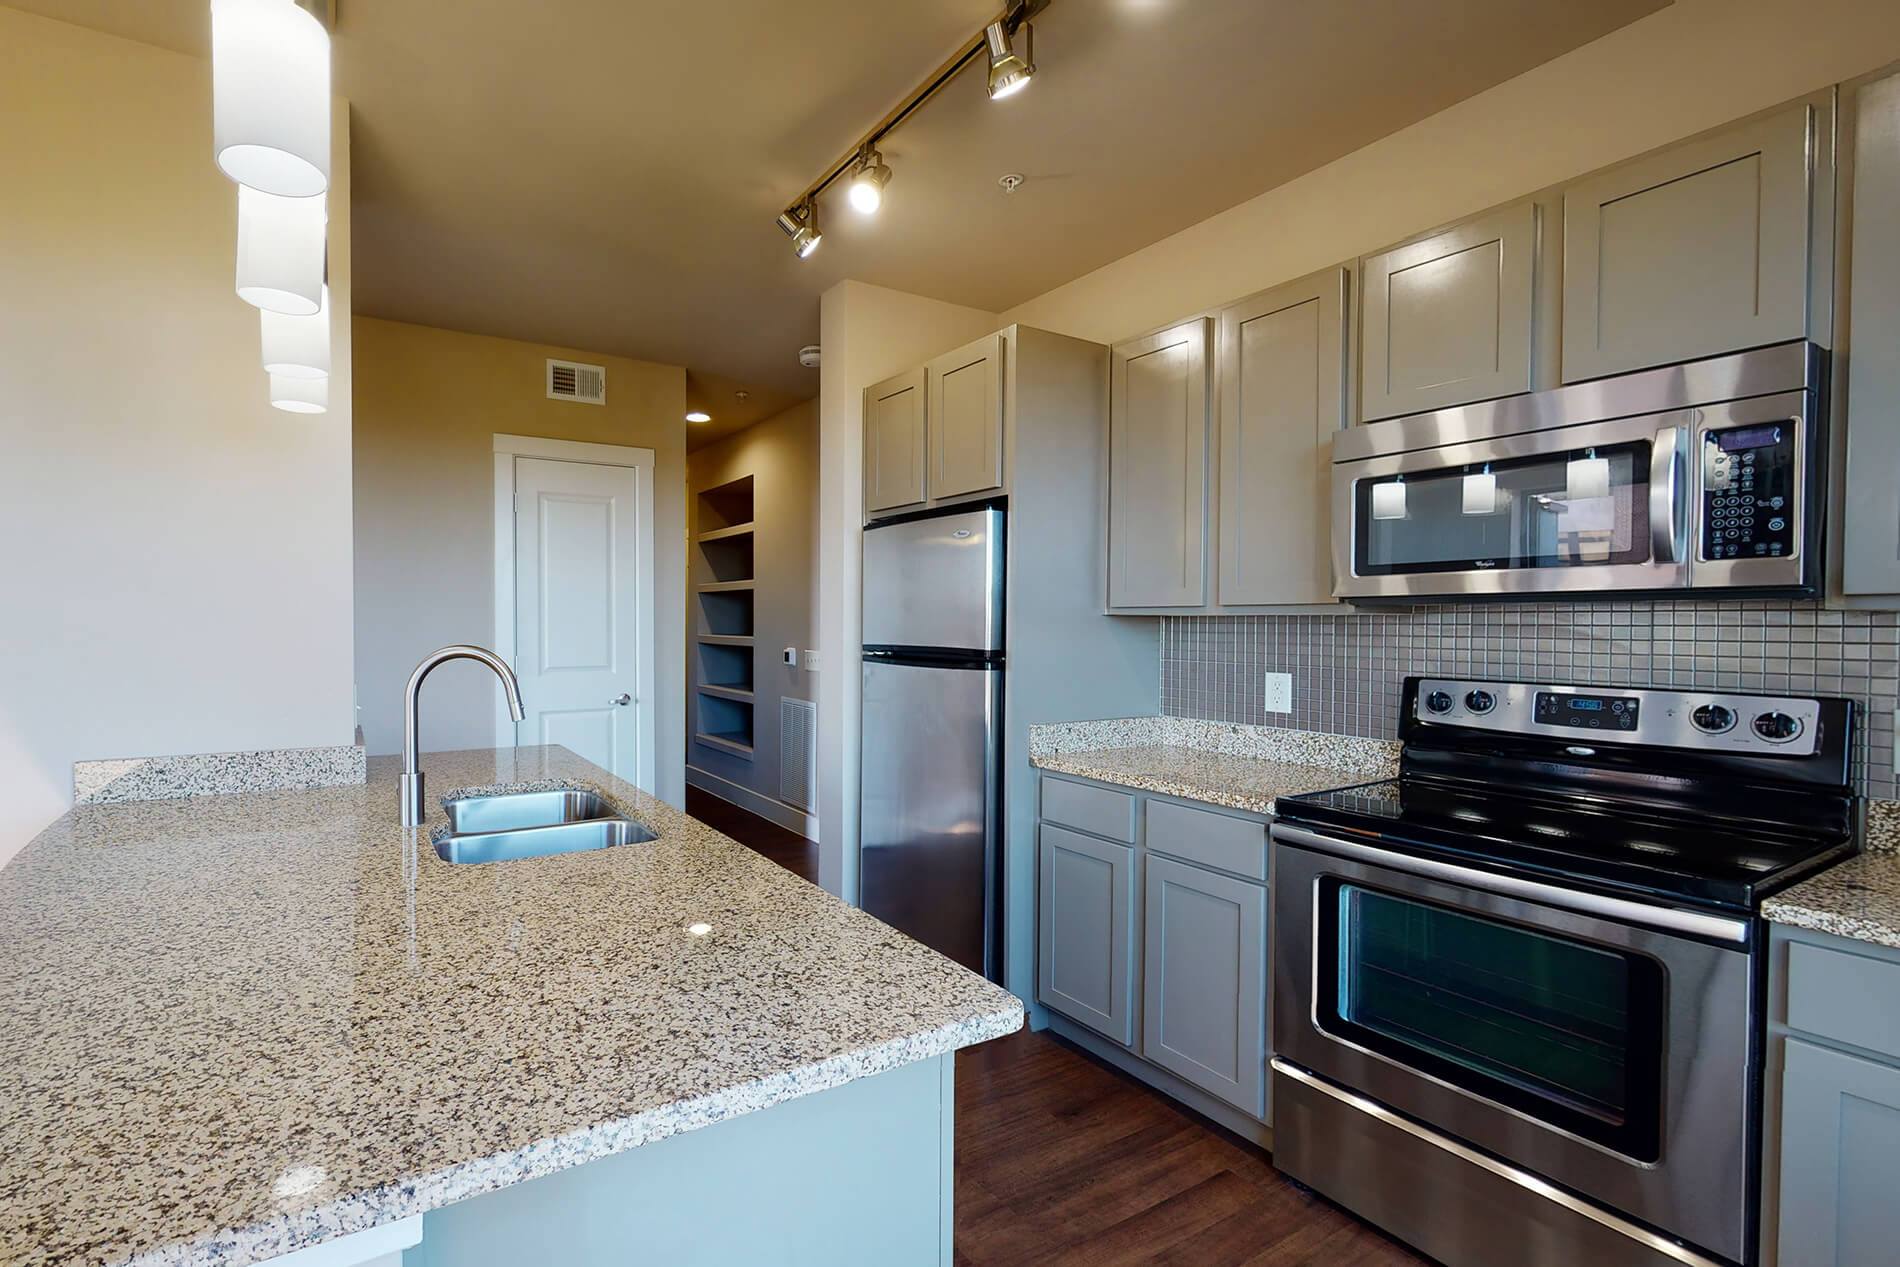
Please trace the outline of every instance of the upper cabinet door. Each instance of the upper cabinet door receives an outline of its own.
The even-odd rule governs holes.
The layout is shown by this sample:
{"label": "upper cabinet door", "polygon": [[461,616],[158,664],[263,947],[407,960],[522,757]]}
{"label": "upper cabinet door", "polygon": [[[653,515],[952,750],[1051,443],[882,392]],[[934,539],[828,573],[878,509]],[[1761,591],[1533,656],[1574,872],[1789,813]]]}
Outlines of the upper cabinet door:
{"label": "upper cabinet door", "polygon": [[1805,105],[1629,163],[1566,188],[1562,379],[1572,382],[1799,338],[1808,333],[1811,141],[1815,132],[1815,108]]}
{"label": "upper cabinet door", "polygon": [[1846,375],[1847,458],[1842,523],[1842,588],[1847,594],[1900,595],[1900,460],[1900,236],[1894,232],[1895,208],[1900,207],[1900,73],[1861,86],[1855,98],[1850,314],[1847,326],[1851,372]]}
{"label": "upper cabinet door", "polygon": [[1539,208],[1525,201],[1362,260],[1362,347],[1361,418],[1367,420],[1402,416],[1530,391],[1533,387],[1534,321],[1538,306]]}
{"label": "upper cabinet door", "polygon": [[1219,397],[1217,599],[1221,606],[1332,603],[1329,539],[1331,441],[1344,422],[1346,269],[1334,268],[1237,303],[1218,314]]}
{"label": "upper cabinet door", "polygon": [[1205,553],[1207,487],[1208,387],[1208,320],[1200,318],[1111,349],[1111,385],[1108,606],[1112,608],[1200,607],[1206,602]]}
{"label": "upper cabinet door", "polygon": [[924,503],[926,493],[926,408],[925,373],[921,368],[901,374],[866,389],[863,404],[864,426],[864,501],[867,515]]}
{"label": "upper cabinet door", "polygon": [[1001,333],[983,338],[930,362],[925,369],[928,392],[928,483],[932,499],[939,501],[1002,489],[1004,484],[1003,457],[1004,443],[1002,389],[1004,351]]}

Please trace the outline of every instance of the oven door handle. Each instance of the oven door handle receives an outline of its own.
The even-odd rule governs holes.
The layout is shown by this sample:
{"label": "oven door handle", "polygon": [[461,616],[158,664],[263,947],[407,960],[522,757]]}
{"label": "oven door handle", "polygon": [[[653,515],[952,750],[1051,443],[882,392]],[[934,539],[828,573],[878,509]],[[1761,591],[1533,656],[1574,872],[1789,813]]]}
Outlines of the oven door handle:
{"label": "oven door handle", "polygon": [[1656,563],[1680,564],[1685,562],[1683,541],[1684,531],[1682,516],[1684,471],[1683,452],[1686,429],[1678,424],[1659,428],[1653,440],[1649,484],[1649,509],[1652,555]]}
{"label": "oven door handle", "polygon": [[1347,840],[1276,822],[1270,830],[1273,841],[1310,847],[1329,854],[1407,874],[1532,901],[1585,914],[1601,916],[1651,929],[1746,945],[1752,929],[1750,921],[1646,904],[1418,857]]}

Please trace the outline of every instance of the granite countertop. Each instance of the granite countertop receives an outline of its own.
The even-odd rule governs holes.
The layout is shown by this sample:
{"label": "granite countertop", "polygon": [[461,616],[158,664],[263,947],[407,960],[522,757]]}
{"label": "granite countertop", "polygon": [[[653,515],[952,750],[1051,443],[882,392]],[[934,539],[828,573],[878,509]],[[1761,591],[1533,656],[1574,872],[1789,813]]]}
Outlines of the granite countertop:
{"label": "granite countertop", "polygon": [[1382,776],[1362,771],[1221,752],[1198,747],[1172,744],[1140,744],[1132,746],[1036,754],[1031,763],[1045,770],[1258,813],[1271,813],[1275,798],[1371,782]]}
{"label": "granite countertop", "polygon": [[451,790],[545,785],[593,788],[658,834],[652,843],[477,866],[441,862],[423,830],[397,826],[394,759],[372,760],[367,785],[77,807],[0,870],[0,1105],[0,1264],[249,1264],[1017,1030],[1024,1014],[1017,998],[562,748],[529,748],[426,755],[432,826]]}
{"label": "granite countertop", "polygon": [[1900,949],[1900,852],[1872,851],[1858,854],[1764,901],[1763,916],[1776,923],[1815,930]]}

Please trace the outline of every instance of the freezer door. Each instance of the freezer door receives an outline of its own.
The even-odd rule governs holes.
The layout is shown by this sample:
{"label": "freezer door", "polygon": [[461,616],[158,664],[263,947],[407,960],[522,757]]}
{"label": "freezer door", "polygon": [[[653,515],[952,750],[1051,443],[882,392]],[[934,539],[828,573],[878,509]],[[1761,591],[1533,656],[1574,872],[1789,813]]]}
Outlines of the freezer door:
{"label": "freezer door", "polygon": [[997,747],[1001,670],[867,661],[863,665],[863,720],[860,881],[862,906],[873,915],[971,969],[996,979],[1001,967],[996,951],[1000,893],[996,884],[1000,791]]}
{"label": "freezer door", "polygon": [[986,508],[869,527],[863,534],[863,643],[867,646],[933,647],[996,651],[1003,648],[1003,512]]}

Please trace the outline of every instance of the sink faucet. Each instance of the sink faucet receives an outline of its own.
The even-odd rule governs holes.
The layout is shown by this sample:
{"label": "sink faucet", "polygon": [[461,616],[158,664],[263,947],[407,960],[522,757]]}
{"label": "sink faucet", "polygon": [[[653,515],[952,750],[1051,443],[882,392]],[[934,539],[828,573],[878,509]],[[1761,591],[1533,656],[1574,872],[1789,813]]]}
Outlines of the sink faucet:
{"label": "sink faucet", "polygon": [[424,818],[424,779],[419,767],[419,694],[424,679],[435,667],[450,660],[467,659],[478,661],[493,670],[501,681],[513,721],[520,723],[525,717],[516,676],[507,663],[490,650],[470,645],[452,645],[433,652],[419,663],[408,680],[404,698],[404,768],[399,780],[400,821],[402,826],[418,826]]}

